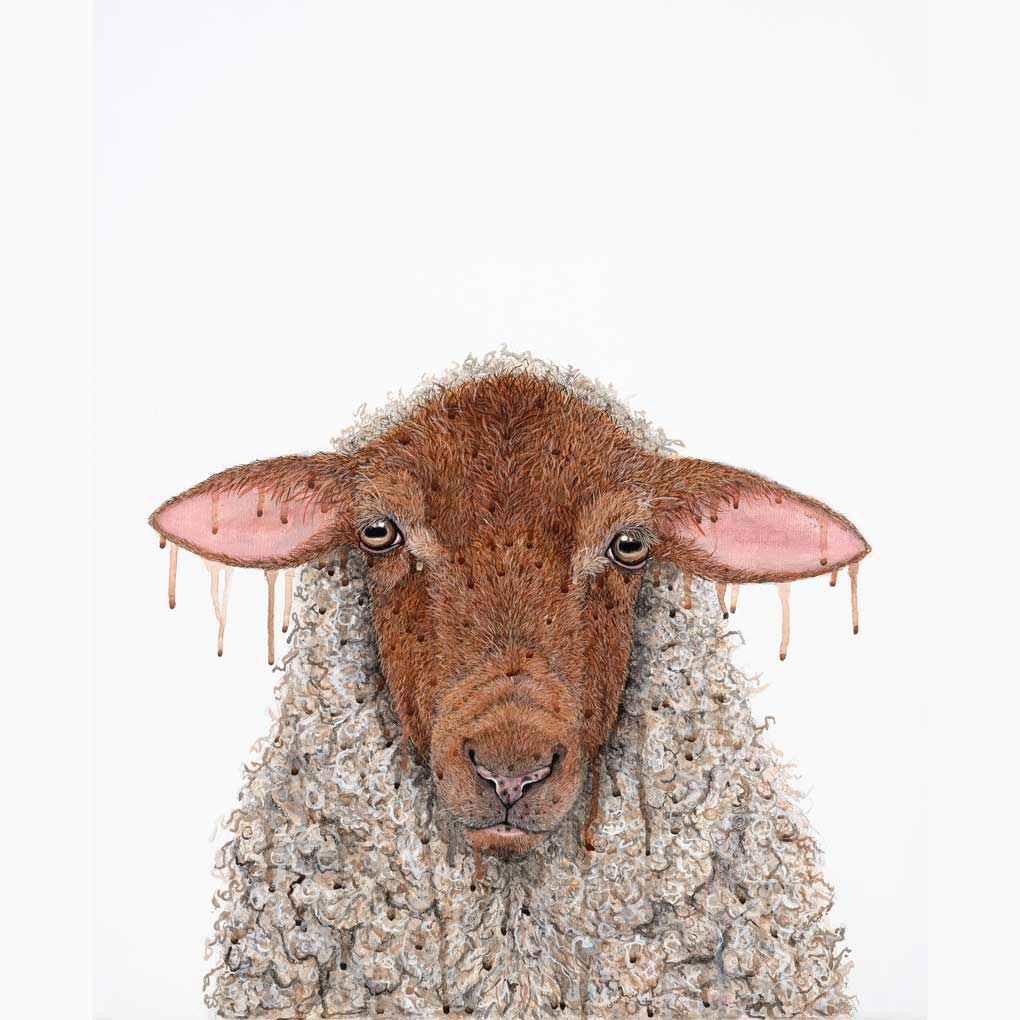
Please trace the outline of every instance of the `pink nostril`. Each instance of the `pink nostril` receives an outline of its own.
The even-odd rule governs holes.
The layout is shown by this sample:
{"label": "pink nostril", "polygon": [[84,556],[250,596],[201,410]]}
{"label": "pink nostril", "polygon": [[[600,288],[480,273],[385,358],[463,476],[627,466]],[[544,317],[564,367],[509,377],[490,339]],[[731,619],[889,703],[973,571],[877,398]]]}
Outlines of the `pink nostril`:
{"label": "pink nostril", "polygon": [[497,796],[504,805],[509,806],[523,797],[524,790],[528,785],[540,782],[549,776],[551,769],[551,765],[541,767],[517,776],[506,776],[495,774],[476,762],[472,754],[472,761],[478,775],[487,781],[493,783]]}

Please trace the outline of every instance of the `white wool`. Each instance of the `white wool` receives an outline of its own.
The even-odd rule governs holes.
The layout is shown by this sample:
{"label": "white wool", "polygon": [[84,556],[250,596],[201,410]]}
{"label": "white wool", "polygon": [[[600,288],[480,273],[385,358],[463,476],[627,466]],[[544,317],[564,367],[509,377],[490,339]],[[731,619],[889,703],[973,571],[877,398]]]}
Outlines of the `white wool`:
{"label": "white wool", "polygon": [[[692,609],[683,609],[682,583],[673,567],[648,572],[639,595],[629,669],[617,727],[606,750],[593,852],[584,850],[578,837],[589,797],[586,790],[562,826],[519,862],[486,857],[481,877],[460,833],[437,802],[426,767],[402,760],[400,729],[380,671],[362,559],[356,552],[349,561],[304,568],[295,595],[297,613],[278,693],[279,718],[246,776],[217,864],[224,881],[211,949],[216,956],[205,1001],[218,1015],[231,1017],[452,1016],[535,1018],[846,1016],[853,1006],[843,987],[850,965],[826,919],[833,893],[820,874],[820,854],[790,784],[790,770],[749,711],[753,685],[731,664],[729,648],[738,637],[723,620],[711,585],[694,581]],[[505,353],[466,366],[472,378],[513,366],[568,384],[604,408],[649,448],[664,450],[669,443],[605,391],[575,374]],[[389,407],[337,441],[338,450],[384,431],[429,395],[464,378],[461,370]]]}

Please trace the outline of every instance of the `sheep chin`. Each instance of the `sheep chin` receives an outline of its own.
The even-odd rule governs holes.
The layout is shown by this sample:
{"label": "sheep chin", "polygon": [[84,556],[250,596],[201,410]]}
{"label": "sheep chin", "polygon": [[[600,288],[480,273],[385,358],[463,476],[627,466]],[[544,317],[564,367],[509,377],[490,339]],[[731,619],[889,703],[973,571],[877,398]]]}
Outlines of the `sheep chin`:
{"label": "sheep chin", "polygon": [[481,829],[465,829],[465,836],[468,843],[473,849],[507,860],[525,855],[537,846],[547,834],[540,832],[529,832],[513,827],[492,826]]}

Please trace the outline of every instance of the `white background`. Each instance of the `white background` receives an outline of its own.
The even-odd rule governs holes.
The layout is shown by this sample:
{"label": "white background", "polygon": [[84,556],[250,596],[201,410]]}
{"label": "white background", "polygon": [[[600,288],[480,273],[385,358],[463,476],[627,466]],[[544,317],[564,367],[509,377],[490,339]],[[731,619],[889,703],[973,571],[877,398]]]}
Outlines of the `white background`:
{"label": "white background", "polygon": [[144,519],[159,501],[225,466],[269,455],[323,448],[361,402],[373,405],[447,363],[507,342],[612,383],[693,453],[760,471],[829,502],[856,522],[876,550],[861,568],[862,630],[851,638],[845,577],[835,593],[821,580],[794,585],[791,656],[778,665],[778,602],[772,589],[743,590],[737,620],[747,641],[740,664],[770,682],[756,709],[779,720],[770,735],[798,764],[838,900],[831,919],[847,929],[862,1017],[919,1017],[925,1008],[924,665],[922,646],[925,537],[922,374],[924,222],[924,5],[911,3],[631,4],[267,4],[99,3],[96,18],[97,616],[119,622],[97,632],[95,698],[95,1010],[98,1018],[199,1017],[210,909],[213,823],[233,807],[248,746],[267,730],[274,678],[263,662],[264,581],[257,574],[235,576],[225,658],[218,660],[206,572],[182,554],[177,611],[165,610],[166,561]]}

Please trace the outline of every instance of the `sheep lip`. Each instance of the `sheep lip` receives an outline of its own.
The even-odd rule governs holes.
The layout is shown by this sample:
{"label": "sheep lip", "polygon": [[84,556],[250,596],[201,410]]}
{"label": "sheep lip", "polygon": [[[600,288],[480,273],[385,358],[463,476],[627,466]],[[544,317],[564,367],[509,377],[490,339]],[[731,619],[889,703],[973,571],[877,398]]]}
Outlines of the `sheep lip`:
{"label": "sheep lip", "polygon": [[504,837],[511,837],[531,835],[539,834],[531,830],[527,830],[505,823],[497,823],[497,824],[471,830],[483,834]]}

